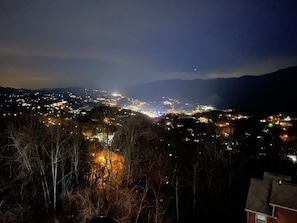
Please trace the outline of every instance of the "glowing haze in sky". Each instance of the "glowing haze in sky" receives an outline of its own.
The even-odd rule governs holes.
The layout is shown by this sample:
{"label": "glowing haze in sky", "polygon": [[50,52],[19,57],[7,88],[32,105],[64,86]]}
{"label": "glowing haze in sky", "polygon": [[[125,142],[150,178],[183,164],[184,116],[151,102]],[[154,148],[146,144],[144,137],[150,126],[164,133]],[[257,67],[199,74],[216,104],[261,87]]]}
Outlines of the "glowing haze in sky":
{"label": "glowing haze in sky", "polygon": [[297,0],[147,0],[80,0],[52,0],[48,1],[36,0],[0,0],[0,86],[37,89],[42,88],[77,86],[115,90],[136,84],[168,79],[184,79],[228,77],[265,74],[279,69],[297,65]]}

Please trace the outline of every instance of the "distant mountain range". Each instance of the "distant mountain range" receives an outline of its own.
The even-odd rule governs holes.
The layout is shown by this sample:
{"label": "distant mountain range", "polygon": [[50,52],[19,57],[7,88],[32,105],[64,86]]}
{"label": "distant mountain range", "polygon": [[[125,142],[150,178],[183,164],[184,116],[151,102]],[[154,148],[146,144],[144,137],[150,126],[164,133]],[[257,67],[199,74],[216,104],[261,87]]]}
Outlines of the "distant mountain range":
{"label": "distant mountain range", "polygon": [[[182,111],[193,110],[199,105],[210,105],[218,109],[233,109],[240,112],[249,113],[280,113],[297,114],[297,82],[295,81],[297,76],[297,66],[284,69],[271,73],[258,76],[245,76],[237,78],[221,78],[204,80],[200,79],[190,80],[179,80],[179,79],[159,81],[132,87],[125,89],[121,93],[126,97],[116,101],[119,106],[134,104],[136,100],[144,102],[148,109],[153,107],[164,111],[170,109]],[[99,97],[102,98],[112,98],[111,93],[97,90],[86,89],[81,87],[63,88],[45,89],[35,90],[0,87],[0,99],[4,97],[3,93],[26,92],[34,95],[34,92],[38,91],[44,94],[49,94],[52,92],[63,95],[63,99],[69,97],[68,93],[72,92],[83,97],[90,97],[94,100]],[[165,104],[169,101],[172,105]],[[98,105],[97,101],[94,106]]]}
{"label": "distant mountain range", "polygon": [[204,80],[200,79],[190,80],[179,80],[179,79],[159,81],[137,86],[124,90],[124,95],[144,101],[161,101],[162,97],[175,99],[195,103],[212,105],[218,109],[226,109],[231,108],[241,112],[252,113],[297,113],[297,77],[297,66],[284,69],[271,73],[258,76],[245,76],[237,78],[221,78]]}

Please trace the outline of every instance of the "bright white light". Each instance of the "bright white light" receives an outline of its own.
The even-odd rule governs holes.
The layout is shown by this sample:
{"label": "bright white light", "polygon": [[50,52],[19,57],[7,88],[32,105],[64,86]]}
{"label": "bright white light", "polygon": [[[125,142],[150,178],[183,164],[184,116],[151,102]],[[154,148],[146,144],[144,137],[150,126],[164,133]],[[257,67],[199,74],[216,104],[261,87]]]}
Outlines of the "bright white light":
{"label": "bright white light", "polygon": [[293,163],[297,163],[297,155],[287,155],[287,156]]}

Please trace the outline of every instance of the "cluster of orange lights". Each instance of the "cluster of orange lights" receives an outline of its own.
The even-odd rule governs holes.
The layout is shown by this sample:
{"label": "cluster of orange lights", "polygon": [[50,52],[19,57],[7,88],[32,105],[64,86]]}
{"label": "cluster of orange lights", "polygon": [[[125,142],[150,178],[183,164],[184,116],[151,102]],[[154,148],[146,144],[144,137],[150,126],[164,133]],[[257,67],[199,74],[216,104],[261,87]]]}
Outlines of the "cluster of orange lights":
{"label": "cluster of orange lights", "polygon": [[113,152],[108,149],[103,149],[103,150],[97,153],[98,154],[93,154],[94,160],[93,159],[94,164],[91,171],[91,180],[97,183],[99,187],[100,188],[105,188],[107,184],[119,184],[122,182],[123,174],[124,162],[124,158],[123,156]]}
{"label": "cluster of orange lights", "polygon": [[289,140],[289,138],[288,134],[282,134],[284,135],[280,135],[280,138],[283,142],[284,140],[284,142]]}

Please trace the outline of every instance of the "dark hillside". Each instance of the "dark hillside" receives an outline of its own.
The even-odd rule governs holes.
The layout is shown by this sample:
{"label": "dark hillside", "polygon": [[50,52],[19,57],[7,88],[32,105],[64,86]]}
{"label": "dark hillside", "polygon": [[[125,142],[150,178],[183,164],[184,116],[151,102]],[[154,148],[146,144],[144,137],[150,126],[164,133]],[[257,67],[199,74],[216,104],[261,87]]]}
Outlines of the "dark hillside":
{"label": "dark hillside", "polygon": [[192,80],[168,80],[150,83],[143,85],[139,85],[124,91],[124,93],[128,96],[147,101],[160,101],[164,97],[173,98],[181,100],[185,100],[193,103],[206,104],[210,104],[219,109],[232,108],[244,112],[256,112],[273,113],[277,112],[296,113],[297,109],[293,104],[295,100],[296,95],[295,91],[296,85],[297,66],[280,70],[273,73],[256,76],[245,76],[238,78],[222,78],[207,80],[198,79]]}

